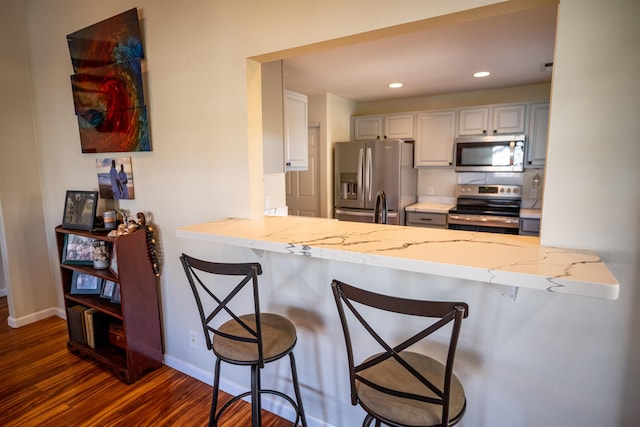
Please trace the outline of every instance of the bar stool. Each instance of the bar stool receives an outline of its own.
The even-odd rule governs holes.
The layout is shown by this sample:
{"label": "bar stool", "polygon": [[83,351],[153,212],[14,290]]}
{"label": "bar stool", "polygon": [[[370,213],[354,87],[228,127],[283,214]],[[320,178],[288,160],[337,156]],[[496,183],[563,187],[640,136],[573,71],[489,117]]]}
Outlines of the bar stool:
{"label": "bar stool", "polygon": [[[334,280],[332,288],[341,322],[346,344],[349,369],[352,406],[360,405],[367,413],[362,425],[369,427],[374,420],[377,427],[383,424],[395,427],[452,426],[461,420],[466,408],[466,398],[462,384],[453,372],[453,363],[462,320],[468,316],[468,307],[466,303],[410,300],[374,293]],[[437,319],[414,335],[397,343],[389,343],[369,324],[375,319],[380,322],[381,311],[395,313],[406,321],[412,316]],[[446,363],[442,363],[428,356],[407,349],[443,327],[453,321],[448,345]],[[383,348],[384,352],[364,357],[363,361],[356,364],[351,339],[350,326],[359,325]],[[359,339],[359,346],[364,342]]]}
{"label": "bar stool", "polygon": [[[261,394],[271,394],[283,398],[292,405],[296,413],[295,426],[301,421],[303,427],[307,426],[299,388],[295,360],[293,352],[297,339],[295,326],[286,318],[277,314],[261,313],[259,303],[258,281],[257,276],[263,273],[260,263],[218,263],[200,260],[183,254],[180,258],[196,301],[208,349],[212,350],[216,357],[212,399],[209,422],[209,426],[217,426],[221,415],[235,402],[250,395],[252,411],[252,427],[261,426]],[[251,366],[251,390],[235,396],[217,411],[220,371],[222,361],[235,365]],[[261,388],[260,370],[267,364],[289,355],[295,400],[281,391]],[[252,300],[253,312],[246,314],[237,314],[233,307],[239,302],[245,303]]]}

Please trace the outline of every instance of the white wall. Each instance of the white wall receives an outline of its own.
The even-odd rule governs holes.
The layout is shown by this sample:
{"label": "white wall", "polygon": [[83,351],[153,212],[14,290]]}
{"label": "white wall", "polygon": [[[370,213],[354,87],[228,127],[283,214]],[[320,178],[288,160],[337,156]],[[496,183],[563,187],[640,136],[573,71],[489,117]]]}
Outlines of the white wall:
{"label": "white wall", "polygon": [[[328,393],[343,383],[342,344],[335,340],[335,320],[326,299],[331,276],[379,288],[384,280],[400,281],[395,288],[418,295],[468,300],[472,312],[463,329],[458,369],[467,390],[469,408],[461,426],[631,426],[640,419],[637,398],[640,392],[640,342],[634,338],[640,325],[638,284],[640,191],[637,75],[640,76],[636,1],[561,0],[552,95],[550,145],[542,239],[548,244],[598,250],[621,283],[621,298],[615,302],[521,290],[515,303],[506,302],[494,286],[373,270],[362,271],[343,264],[303,263],[309,259],[265,257],[267,290],[280,286],[264,298],[270,307],[287,312],[308,307],[313,296],[318,298],[317,330],[298,317],[301,380],[309,414],[342,427],[355,424],[344,390]],[[81,154],[69,83],[71,67],[64,35],[135,6],[139,8],[145,39],[152,153],[132,153],[137,199],[120,203],[122,209],[150,211],[159,232],[164,259],[161,283],[166,361],[203,378],[212,369],[212,357],[202,348],[193,351],[188,344],[188,330],[199,330],[193,302],[177,257],[183,251],[223,260],[256,259],[254,252],[175,239],[176,227],[228,216],[253,216],[263,207],[262,150],[255,148],[261,132],[255,132],[254,68],[245,58],[493,3],[479,0],[408,0],[400,4],[383,0],[324,1],[241,1],[157,0],[94,2],[75,0],[11,0],[1,3],[0,40],[7,40],[5,22],[20,22],[23,10],[28,56],[15,63],[16,96],[0,98],[0,117],[17,110],[15,137],[35,148],[7,171],[0,171],[0,197],[5,231],[16,238],[5,245],[10,271],[29,272],[28,265],[16,259],[42,242],[30,234],[26,248],[17,238],[29,224],[7,204],[43,206],[44,219],[34,218],[48,239],[48,259],[56,260],[53,228],[60,220],[64,190],[75,187],[97,188],[94,155]],[[59,274],[53,265],[46,280],[11,280],[9,292],[31,304],[41,299],[54,306],[63,306],[59,292]],[[25,195],[7,190],[7,176],[38,177],[43,191]],[[29,95],[31,85],[33,103],[13,110],[15,101]],[[2,163],[13,146],[4,137],[0,142]],[[11,59],[12,50],[1,44],[0,61]],[[240,373],[232,372],[226,378],[241,383]],[[19,81],[28,69],[31,80]]]}
{"label": "white wall", "polygon": [[[21,6],[21,2],[9,0],[0,5],[0,84],[0,127],[2,134],[0,141],[0,224],[5,226],[0,234],[0,243],[3,266],[3,276],[9,289],[8,304],[10,311],[9,325],[16,326],[55,314],[57,290],[51,276],[50,255],[46,246],[47,231],[52,229],[45,229],[40,170],[40,159],[37,151],[29,67]],[[64,192],[56,192],[61,204],[64,199]],[[60,220],[62,216],[61,206],[56,216]]]}

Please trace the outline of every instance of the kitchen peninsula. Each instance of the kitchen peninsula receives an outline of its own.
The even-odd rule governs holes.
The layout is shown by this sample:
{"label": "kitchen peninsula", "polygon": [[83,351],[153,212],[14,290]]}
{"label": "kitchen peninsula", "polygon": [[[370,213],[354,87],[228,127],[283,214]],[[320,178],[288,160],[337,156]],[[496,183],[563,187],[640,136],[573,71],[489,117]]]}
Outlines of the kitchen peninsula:
{"label": "kitchen peninsula", "polygon": [[543,291],[617,300],[619,293],[619,284],[598,255],[593,252],[540,246],[538,238],[511,235],[348,222],[327,219],[303,217],[267,217],[251,219],[227,219],[182,227],[177,230],[178,237],[273,252],[422,273],[480,282],[535,289]]}

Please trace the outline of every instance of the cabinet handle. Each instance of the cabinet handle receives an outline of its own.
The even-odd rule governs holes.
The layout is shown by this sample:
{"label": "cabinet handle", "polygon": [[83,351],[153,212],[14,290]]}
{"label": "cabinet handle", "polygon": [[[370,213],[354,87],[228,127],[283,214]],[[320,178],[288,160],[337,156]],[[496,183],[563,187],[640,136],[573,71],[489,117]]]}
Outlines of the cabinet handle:
{"label": "cabinet handle", "polygon": [[492,131],[495,133],[493,134],[497,134],[497,130]]}
{"label": "cabinet handle", "polygon": [[290,167],[291,166],[291,162],[286,162],[286,166]]}
{"label": "cabinet handle", "polygon": [[432,218],[420,218],[421,221],[432,221]]}
{"label": "cabinet handle", "polygon": [[488,132],[485,130],[483,130],[483,134],[486,134]]}

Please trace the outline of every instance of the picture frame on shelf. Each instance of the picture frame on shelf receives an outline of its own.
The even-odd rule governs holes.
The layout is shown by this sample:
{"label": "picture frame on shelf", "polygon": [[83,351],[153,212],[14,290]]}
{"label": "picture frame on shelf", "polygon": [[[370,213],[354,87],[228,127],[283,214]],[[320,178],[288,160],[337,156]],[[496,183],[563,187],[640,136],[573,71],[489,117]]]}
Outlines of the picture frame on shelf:
{"label": "picture frame on shelf", "polygon": [[118,267],[117,258],[116,254],[117,254],[115,242],[112,247],[112,250],[110,260],[109,269],[112,274],[117,277],[118,277]]}
{"label": "picture frame on shelf", "polygon": [[98,201],[98,191],[85,191],[67,190],[65,200],[62,224],[62,228],[82,230],[89,230],[93,229]]}
{"label": "picture frame on shelf", "polygon": [[77,271],[73,271],[70,293],[73,294],[81,294],[100,295],[102,291],[102,285],[103,279],[89,274]]}
{"label": "picture frame on shelf", "polygon": [[65,234],[64,239],[64,244],[62,254],[62,263],[68,265],[92,265],[93,263],[92,245],[94,238],[71,234]]}
{"label": "picture frame on shelf", "polygon": [[103,299],[104,298],[111,300],[113,298],[113,294],[116,286],[116,282],[109,280],[104,280],[103,286],[102,287],[102,291],[100,295]]}
{"label": "picture frame on shelf", "polygon": [[120,284],[118,283],[116,283],[113,291],[113,295],[110,302],[120,304],[121,302],[121,293]]}

